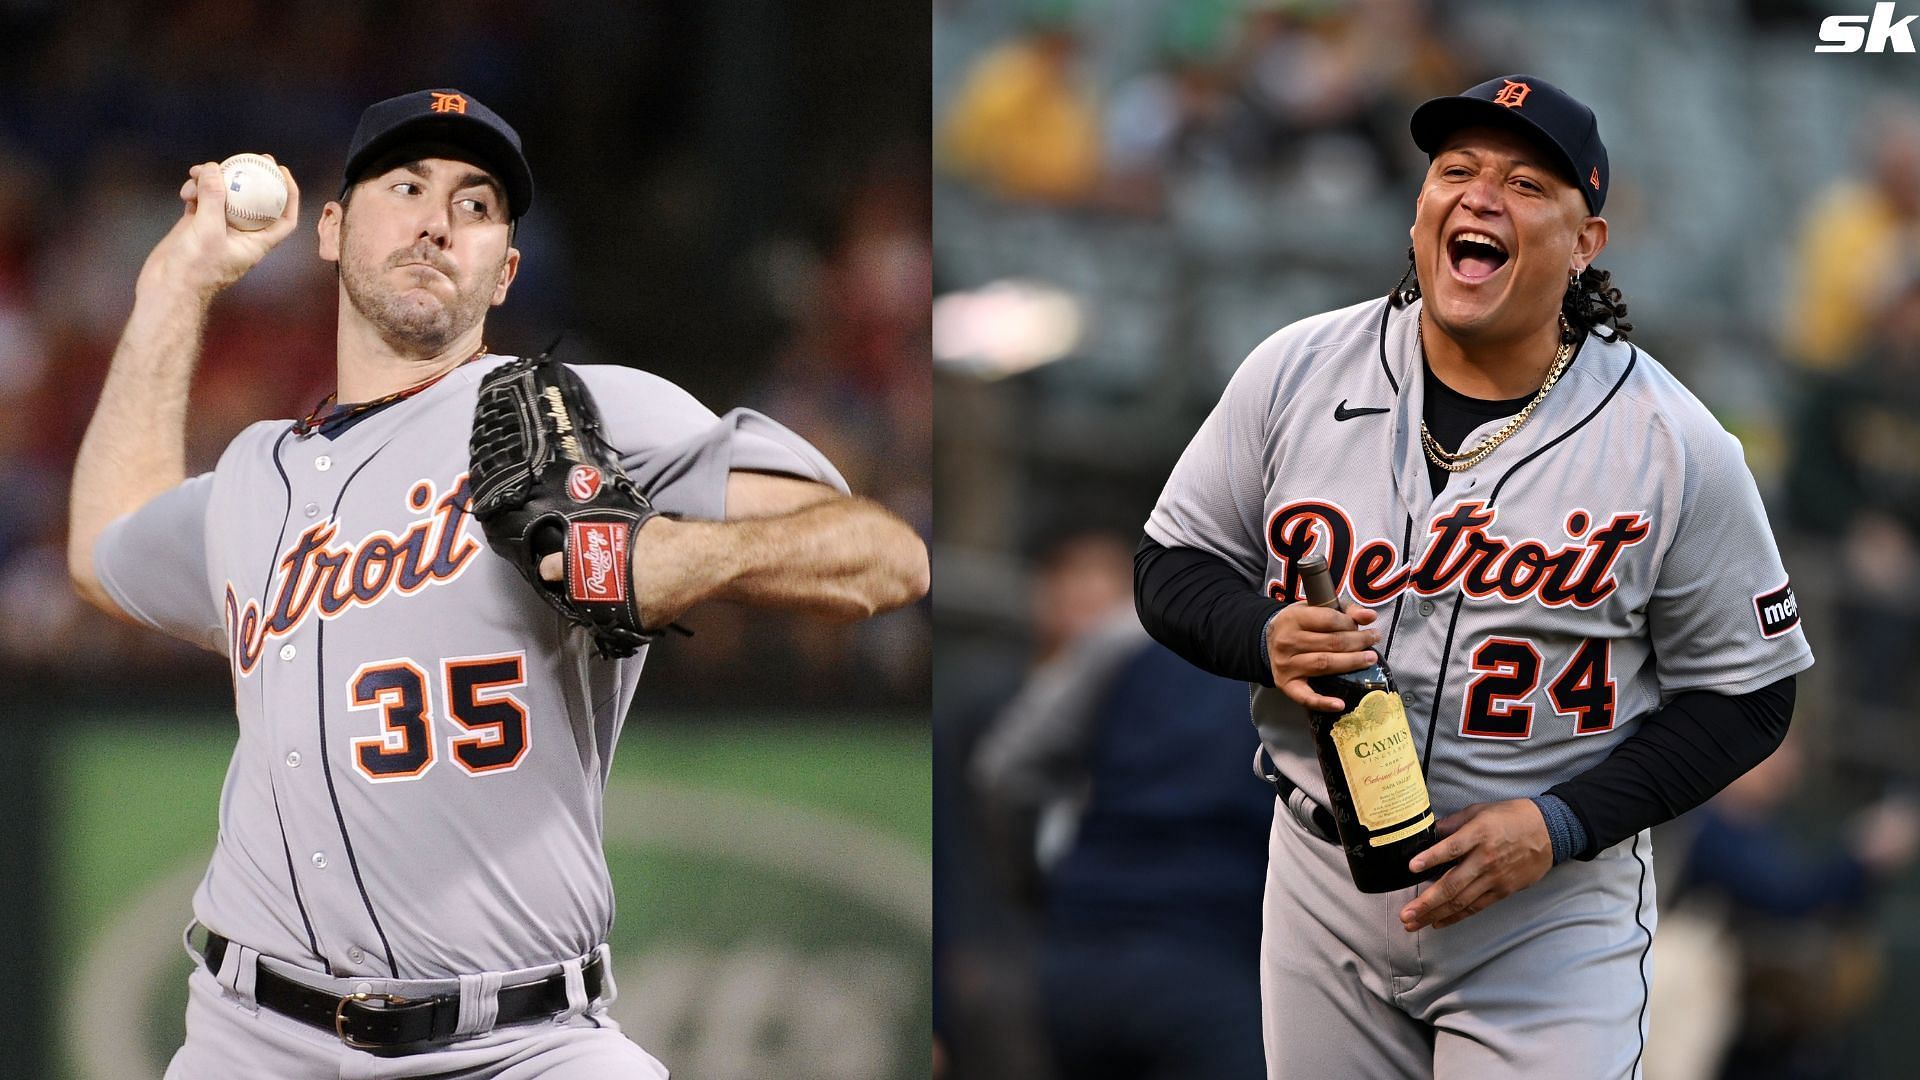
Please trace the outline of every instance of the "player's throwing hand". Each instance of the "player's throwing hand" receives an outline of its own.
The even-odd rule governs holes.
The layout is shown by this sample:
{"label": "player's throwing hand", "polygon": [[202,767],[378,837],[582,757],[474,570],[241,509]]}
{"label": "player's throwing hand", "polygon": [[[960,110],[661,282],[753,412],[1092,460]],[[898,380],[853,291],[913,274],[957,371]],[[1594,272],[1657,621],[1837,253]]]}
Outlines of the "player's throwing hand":
{"label": "player's throwing hand", "polygon": [[299,190],[286,166],[278,166],[288,189],[288,199],[280,218],[260,231],[245,231],[231,227],[226,218],[224,177],[218,162],[206,162],[193,166],[179,192],[185,212],[149,256],[141,272],[137,287],[144,290],[156,287],[181,288],[209,297],[237,281],[295,229],[299,214]]}

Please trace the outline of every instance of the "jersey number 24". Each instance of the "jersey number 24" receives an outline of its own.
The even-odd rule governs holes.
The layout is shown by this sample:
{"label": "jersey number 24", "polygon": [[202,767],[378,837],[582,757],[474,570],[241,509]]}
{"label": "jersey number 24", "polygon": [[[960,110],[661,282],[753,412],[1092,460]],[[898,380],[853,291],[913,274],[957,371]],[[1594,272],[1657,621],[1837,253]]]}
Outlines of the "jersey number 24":
{"label": "jersey number 24", "polygon": [[[1460,729],[1461,736],[1482,738],[1525,739],[1531,735],[1534,707],[1529,700],[1540,682],[1543,658],[1533,643],[1525,639],[1489,637],[1471,653],[1471,666],[1476,675],[1468,685]],[[1586,639],[1549,685],[1549,698],[1557,714],[1573,718],[1574,735],[1596,734],[1610,730],[1614,725],[1615,685],[1610,670],[1610,642],[1605,639]]]}

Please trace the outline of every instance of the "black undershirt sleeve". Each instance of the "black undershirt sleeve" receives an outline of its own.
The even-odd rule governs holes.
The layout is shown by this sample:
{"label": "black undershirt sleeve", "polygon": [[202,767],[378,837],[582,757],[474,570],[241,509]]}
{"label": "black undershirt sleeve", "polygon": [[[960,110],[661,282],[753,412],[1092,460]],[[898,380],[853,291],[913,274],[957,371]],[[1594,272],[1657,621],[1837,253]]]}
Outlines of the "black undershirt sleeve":
{"label": "black undershirt sleeve", "polygon": [[1637,730],[1597,765],[1546,792],[1565,801],[1586,829],[1588,843],[1575,857],[1588,860],[1610,846],[1698,806],[1772,753],[1786,736],[1796,693],[1796,678],[1790,676],[1744,695],[1728,696],[1706,691],[1682,692],[1641,722]]}
{"label": "black undershirt sleeve", "polygon": [[1264,646],[1265,623],[1284,606],[1253,588],[1230,563],[1206,552],[1186,547],[1167,548],[1145,536],[1133,559],[1136,609],[1142,623],[1153,638],[1194,665],[1216,675],[1266,686],[1274,685]]}

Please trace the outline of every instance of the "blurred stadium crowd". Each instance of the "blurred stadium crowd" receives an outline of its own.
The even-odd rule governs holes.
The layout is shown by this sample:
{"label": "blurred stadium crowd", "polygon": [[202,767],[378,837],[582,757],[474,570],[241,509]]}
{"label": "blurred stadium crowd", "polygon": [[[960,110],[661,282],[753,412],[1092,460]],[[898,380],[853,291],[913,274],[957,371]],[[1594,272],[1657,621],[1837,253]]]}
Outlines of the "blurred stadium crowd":
{"label": "blurred stadium crowd", "polygon": [[[313,252],[312,221],[337,188],[347,140],[362,107],[421,85],[455,85],[488,102],[522,131],[541,195],[517,234],[525,271],[488,326],[495,351],[537,351],[563,333],[563,358],[644,367],[681,383],[717,411],[746,404],[783,421],[822,448],[860,492],[930,532],[929,209],[923,22],[915,12],[873,13],[840,4],[802,14],[777,4],[467,2],[458,5],[210,0],[138,5],[81,0],[0,5],[0,484],[0,670],[113,693],[135,683],[149,696],[225,685],[219,661],[100,617],[75,599],[64,575],[65,485],[146,253],[180,211],[176,193],[188,165],[248,149],[275,154],[303,186],[302,229],[216,305],[191,406],[189,469],[208,469],[231,436],[254,419],[303,416],[331,387],[335,277]],[[844,630],[717,609],[693,619],[697,637],[656,653],[647,693],[694,705],[771,697],[792,704],[921,706],[927,698],[930,614],[925,606]]]}
{"label": "blurred stadium crowd", "polygon": [[1913,712],[1920,647],[1920,103],[1911,56],[1816,56],[1821,7],[1792,0],[1589,4],[1400,0],[1151,0],[1121,5],[1048,0],[945,0],[934,5],[937,609],[935,723],[938,1030],[948,1077],[1259,1077],[1259,1019],[1199,995],[1211,983],[1253,979],[1264,849],[1245,802],[1272,804],[1245,764],[1256,742],[1241,698],[1160,663],[1130,614],[1128,552],[1173,461],[1250,348],[1291,320],[1385,294],[1403,270],[1412,199],[1426,164],[1406,130],[1413,106],[1499,74],[1530,71],[1595,107],[1614,167],[1605,267],[1630,302],[1633,337],[1688,384],[1744,443],[1795,581],[1819,664],[1802,682],[1789,746],[1714,802],[1658,831],[1662,908],[1649,1078],[1909,1076],[1918,1058],[1898,1034],[1897,973],[1920,961],[1915,857],[1920,741]]}

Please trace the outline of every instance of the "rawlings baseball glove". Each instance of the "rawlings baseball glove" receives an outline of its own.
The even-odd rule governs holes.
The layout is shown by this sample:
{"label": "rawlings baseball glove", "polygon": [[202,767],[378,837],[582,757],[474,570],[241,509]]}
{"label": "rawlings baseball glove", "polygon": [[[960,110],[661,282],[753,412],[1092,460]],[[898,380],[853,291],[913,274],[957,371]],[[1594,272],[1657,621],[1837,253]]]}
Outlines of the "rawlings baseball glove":
{"label": "rawlings baseball glove", "polygon": [[[580,378],[548,352],[531,359],[515,359],[489,372],[481,382],[470,443],[471,506],[494,551],[508,560],[549,604],[592,634],[600,656],[629,657],[656,635],[643,627],[629,576],[632,535],[657,512],[628,477],[602,435],[599,413]],[[565,553],[563,580],[548,582],[540,574],[540,560],[557,551]]]}

